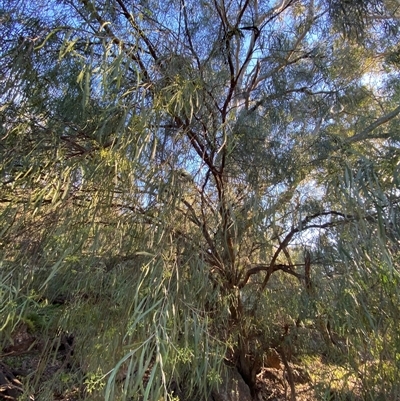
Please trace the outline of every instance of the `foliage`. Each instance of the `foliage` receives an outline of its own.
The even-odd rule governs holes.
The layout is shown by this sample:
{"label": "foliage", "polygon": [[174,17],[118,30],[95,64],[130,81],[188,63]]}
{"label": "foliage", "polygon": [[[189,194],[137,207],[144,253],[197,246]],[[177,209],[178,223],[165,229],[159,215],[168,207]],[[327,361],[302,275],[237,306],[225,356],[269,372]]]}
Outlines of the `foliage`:
{"label": "foliage", "polygon": [[[399,154],[398,7],[394,1],[284,0],[280,2],[238,1],[142,1],[133,5],[122,0],[65,0],[57,2],[3,0],[0,4],[2,46],[0,66],[4,93],[1,97],[0,155],[1,311],[4,343],[11,340],[18,320],[32,321],[32,308],[64,298],[61,315],[49,327],[49,337],[56,332],[73,332],[76,339],[74,363],[86,373],[86,389],[110,399],[205,398],[220,380],[224,360],[236,366],[254,394],[256,376],[263,363],[261,355],[274,347],[284,360],[299,352],[327,352],[360,373],[368,361],[379,361],[381,380],[373,367],[362,375],[365,398],[377,391],[394,394],[399,372],[398,304],[399,256]],[[310,340],[319,332],[318,346]]]}

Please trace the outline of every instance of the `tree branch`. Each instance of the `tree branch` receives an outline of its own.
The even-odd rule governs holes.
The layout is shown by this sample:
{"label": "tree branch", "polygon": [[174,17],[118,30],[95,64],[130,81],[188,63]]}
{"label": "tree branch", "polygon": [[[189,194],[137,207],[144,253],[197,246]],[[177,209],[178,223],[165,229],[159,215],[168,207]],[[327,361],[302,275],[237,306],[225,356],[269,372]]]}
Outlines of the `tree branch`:
{"label": "tree branch", "polygon": [[155,61],[158,59],[156,52],[154,47],[148,38],[135,22],[132,15],[127,9],[125,5],[122,0],[116,0],[117,2],[120,6],[125,17],[129,22],[134,29],[144,41],[151,55]]}
{"label": "tree branch", "polygon": [[275,264],[275,265],[271,272],[271,264],[257,264],[245,271],[244,277],[241,280],[238,285],[239,289],[243,288],[247,283],[251,276],[263,271],[270,272],[272,273],[280,270],[292,275],[300,280],[305,280],[305,276],[294,271],[292,267],[301,267],[305,264],[294,264],[290,265],[282,264]]}
{"label": "tree branch", "polygon": [[137,62],[146,80],[148,80],[149,76],[147,70],[144,65],[139,55],[134,55],[127,49],[126,44],[115,35],[109,26],[107,22],[103,20],[96,10],[92,3],[88,0],[80,0],[83,5],[88,12],[92,14],[95,19],[99,22],[101,28],[106,32],[108,36],[115,45],[121,46],[126,55],[134,61]]}
{"label": "tree branch", "polygon": [[[369,137],[369,134],[374,130],[380,126],[388,122],[397,116],[400,112],[400,104],[398,107],[389,113],[381,117],[376,120],[360,133],[356,134],[349,138],[344,143],[349,144],[361,141],[363,140],[380,138],[380,135]],[[383,136],[386,138],[387,136],[388,135]]]}
{"label": "tree branch", "polygon": [[[297,227],[292,228],[292,230],[288,233],[275,252],[272,258],[270,263],[270,267],[262,285],[262,291],[266,286],[270,276],[275,270],[275,265],[277,260],[281,253],[288,245],[294,236],[296,234],[300,232],[305,231],[312,228],[319,228],[321,229],[331,227],[342,224],[344,224],[352,220],[353,216],[348,216],[340,212],[334,211],[327,211],[318,213],[308,216],[299,223]],[[320,224],[308,224],[313,220],[320,217],[331,216],[339,216],[343,219]]]}

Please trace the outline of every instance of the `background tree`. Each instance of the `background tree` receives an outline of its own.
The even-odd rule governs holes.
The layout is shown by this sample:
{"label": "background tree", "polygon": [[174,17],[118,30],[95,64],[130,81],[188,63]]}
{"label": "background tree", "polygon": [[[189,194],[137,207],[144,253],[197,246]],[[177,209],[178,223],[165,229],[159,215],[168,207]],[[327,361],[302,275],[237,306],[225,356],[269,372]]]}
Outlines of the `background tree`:
{"label": "background tree", "polygon": [[[282,1],[277,3],[253,1],[189,1],[143,2],[68,0],[55,4],[3,2],[1,6],[2,37],[6,38],[1,60],[3,86],[1,142],[2,176],[1,214],[3,279],[12,300],[15,279],[21,289],[16,304],[6,301],[10,334],[30,302],[68,295],[68,312],[59,324],[75,332],[85,370],[99,376],[99,387],[108,373],[107,397],[140,393],[149,400],[172,392],[187,397],[203,398],[217,381],[224,357],[236,367],[253,392],[263,353],[274,347],[288,366],[290,336],[310,319],[335,346],[332,326],[345,342],[355,344],[352,367],[359,369],[358,351],[372,340],[371,356],[399,349],[395,324],[398,245],[398,113],[398,4],[393,1]],[[274,291],[281,291],[291,300],[278,300],[279,320],[267,309]],[[92,330],[80,328],[89,312],[94,317]],[[100,354],[111,337],[115,340],[100,364]],[[127,379],[118,391],[118,372],[124,371]],[[388,311],[384,318],[376,316],[377,307]],[[108,312],[107,321],[100,322],[105,307]],[[89,359],[83,349],[96,350]]]}

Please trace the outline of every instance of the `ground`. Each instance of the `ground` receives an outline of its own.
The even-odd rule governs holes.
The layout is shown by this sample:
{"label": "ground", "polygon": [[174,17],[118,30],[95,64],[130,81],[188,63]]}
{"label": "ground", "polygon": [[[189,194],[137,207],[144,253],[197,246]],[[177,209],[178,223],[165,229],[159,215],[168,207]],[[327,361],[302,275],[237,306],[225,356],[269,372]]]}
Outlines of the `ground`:
{"label": "ground", "polygon": [[[3,349],[0,359],[0,399],[13,401],[19,399],[41,401],[76,401],[84,399],[91,399],[90,393],[91,379],[84,376],[84,372],[73,363],[74,336],[63,333],[59,333],[52,339],[43,340],[30,333],[29,325],[21,322],[14,333],[11,343]],[[323,357],[315,356],[289,363],[290,375],[276,355],[272,358],[268,358],[269,366],[263,367],[257,378],[255,401],[293,401],[291,394],[291,387],[295,386],[296,401],[316,401],[325,400],[358,401],[362,399],[357,396],[357,380],[347,375],[343,368],[328,363]],[[39,390],[39,394],[33,394]]]}

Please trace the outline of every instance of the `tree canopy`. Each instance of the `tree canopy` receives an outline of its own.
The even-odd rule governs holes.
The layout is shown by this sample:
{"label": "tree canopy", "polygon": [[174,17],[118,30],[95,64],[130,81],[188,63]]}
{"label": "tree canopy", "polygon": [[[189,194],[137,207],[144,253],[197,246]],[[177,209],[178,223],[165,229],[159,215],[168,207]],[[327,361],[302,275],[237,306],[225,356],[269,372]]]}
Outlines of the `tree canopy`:
{"label": "tree canopy", "polygon": [[[135,395],[151,400],[174,395],[187,399],[204,399],[217,384],[226,361],[235,366],[255,396],[255,380],[268,349],[276,348],[288,371],[293,339],[309,324],[321,332],[329,346],[344,350],[353,369],[359,369],[359,352],[384,360],[392,353],[390,376],[381,380],[389,400],[398,388],[400,339],[396,321],[399,311],[399,202],[400,164],[399,3],[393,0],[344,1],[332,0],[177,0],[155,1],[96,0],[30,1],[1,0],[0,4],[1,78],[0,208],[2,304],[5,342],[31,306],[67,294],[68,302],[58,325],[75,333],[87,373],[96,374],[96,392],[104,386],[107,400]],[[126,378],[121,386],[117,375],[125,370]],[[366,379],[365,395],[373,397]],[[85,347],[91,351],[91,357],[83,356]]]}

